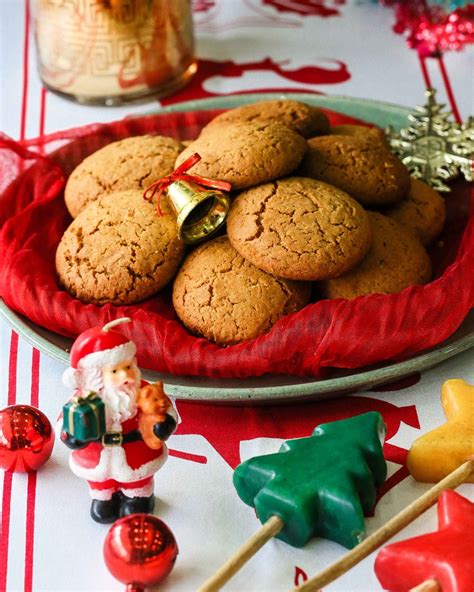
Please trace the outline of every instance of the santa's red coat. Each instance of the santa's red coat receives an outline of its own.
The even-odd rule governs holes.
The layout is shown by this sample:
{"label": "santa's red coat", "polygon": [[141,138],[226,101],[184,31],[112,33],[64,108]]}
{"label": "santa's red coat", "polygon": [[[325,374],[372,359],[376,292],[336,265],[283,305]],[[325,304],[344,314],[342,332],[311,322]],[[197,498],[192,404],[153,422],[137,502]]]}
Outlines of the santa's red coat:
{"label": "santa's red coat", "polygon": [[[160,450],[155,450],[148,447],[143,440],[139,440],[117,446],[105,446],[99,441],[92,442],[84,448],[73,451],[70,457],[70,468],[78,477],[97,482],[112,479],[123,483],[137,481],[153,475],[167,459],[167,450],[165,444]],[[138,429],[138,422],[140,410],[134,417],[125,421],[122,425],[122,434],[124,435]]]}

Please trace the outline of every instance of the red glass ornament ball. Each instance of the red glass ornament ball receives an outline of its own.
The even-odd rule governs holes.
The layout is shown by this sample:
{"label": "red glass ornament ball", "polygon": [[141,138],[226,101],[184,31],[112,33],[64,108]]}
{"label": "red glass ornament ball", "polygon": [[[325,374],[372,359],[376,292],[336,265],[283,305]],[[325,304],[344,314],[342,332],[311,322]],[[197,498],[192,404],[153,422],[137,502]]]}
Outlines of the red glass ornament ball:
{"label": "red glass ornament ball", "polygon": [[174,535],[164,522],[151,514],[133,514],[120,519],[113,524],[104,541],[104,557],[108,570],[116,579],[125,584],[154,585],[163,580],[172,570],[178,553],[178,547]]}
{"label": "red glass ornament ball", "polygon": [[31,472],[36,470],[44,464],[50,458],[54,443],[54,433],[49,420],[42,412],[34,407],[26,405],[12,405],[0,411],[0,468],[10,472]]}

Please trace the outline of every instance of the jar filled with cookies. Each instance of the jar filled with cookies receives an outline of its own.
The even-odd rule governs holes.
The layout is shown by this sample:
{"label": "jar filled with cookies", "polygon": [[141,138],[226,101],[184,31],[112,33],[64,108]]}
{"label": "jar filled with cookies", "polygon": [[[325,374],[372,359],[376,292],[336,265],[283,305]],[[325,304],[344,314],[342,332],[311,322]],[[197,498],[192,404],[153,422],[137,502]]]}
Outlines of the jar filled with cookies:
{"label": "jar filled with cookies", "polygon": [[88,104],[116,105],[149,97],[161,97],[171,94],[184,85],[196,72],[191,4],[190,0],[34,0],[33,7],[39,74],[44,84],[51,90],[67,98]]}

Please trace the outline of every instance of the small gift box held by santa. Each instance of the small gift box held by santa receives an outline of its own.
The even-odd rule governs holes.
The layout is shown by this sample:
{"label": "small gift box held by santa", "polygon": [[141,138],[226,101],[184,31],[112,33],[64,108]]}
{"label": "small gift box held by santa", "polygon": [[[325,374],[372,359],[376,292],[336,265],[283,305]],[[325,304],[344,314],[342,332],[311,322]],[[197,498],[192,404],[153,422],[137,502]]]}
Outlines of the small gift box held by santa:
{"label": "small gift box held by santa", "polygon": [[88,394],[82,395],[78,388],[74,397],[67,403],[63,407],[63,431],[75,438],[84,442],[89,442],[100,438],[106,431],[105,405],[101,398],[94,391]]}
{"label": "small gift box held by santa", "polygon": [[75,389],[73,398],[63,407],[61,439],[72,451],[69,462],[71,470],[78,476],[87,480],[92,499],[91,516],[96,522],[107,523],[132,513],[153,512],[154,502],[154,474],[163,464],[167,457],[167,448],[164,443],[176,429],[178,416],[161,383],[151,384],[142,381],[136,360],[136,345],[114,327],[130,321],[130,318],[119,318],[101,327],[91,328],[79,335],[72,347],[70,355],[70,368],[64,372],[63,381],[65,385]]}

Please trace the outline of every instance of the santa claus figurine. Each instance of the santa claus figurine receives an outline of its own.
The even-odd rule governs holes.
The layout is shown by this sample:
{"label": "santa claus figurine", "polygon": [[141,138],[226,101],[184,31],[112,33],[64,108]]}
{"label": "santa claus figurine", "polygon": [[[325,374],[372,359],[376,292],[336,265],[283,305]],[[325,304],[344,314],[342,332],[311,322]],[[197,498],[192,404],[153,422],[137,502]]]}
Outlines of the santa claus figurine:
{"label": "santa claus figurine", "polygon": [[[77,437],[76,431],[71,428],[71,408],[63,416],[61,439],[73,451],[70,456],[70,468],[78,476],[87,480],[92,498],[91,515],[94,520],[101,523],[109,523],[128,514],[144,512],[151,513],[154,507],[154,474],[163,464],[167,457],[166,444],[151,447],[146,444],[139,428],[139,422],[142,411],[137,405],[137,396],[143,384],[137,364],[135,344],[114,328],[119,324],[130,322],[130,318],[120,318],[100,327],[91,328],[78,336],[70,352],[70,367],[63,375],[64,385],[76,388],[73,400],[80,406],[91,394],[100,405],[102,412],[102,427],[96,435]],[[176,428],[178,415],[171,403],[152,428],[158,443],[166,441]],[[69,402],[74,414],[79,407]]]}

